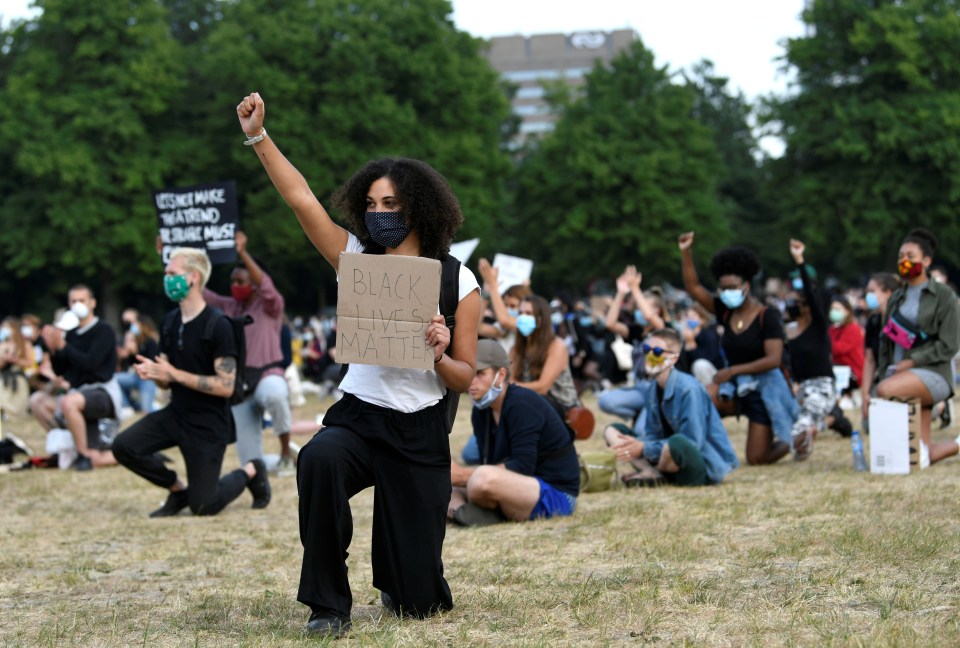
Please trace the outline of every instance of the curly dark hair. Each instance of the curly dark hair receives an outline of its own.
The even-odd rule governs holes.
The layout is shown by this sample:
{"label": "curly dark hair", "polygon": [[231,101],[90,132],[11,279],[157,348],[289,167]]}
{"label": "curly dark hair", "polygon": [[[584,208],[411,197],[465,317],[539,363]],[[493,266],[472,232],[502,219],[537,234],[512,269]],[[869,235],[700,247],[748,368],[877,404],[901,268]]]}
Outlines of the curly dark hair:
{"label": "curly dark hair", "polygon": [[919,246],[924,256],[932,257],[938,246],[938,241],[934,234],[925,228],[915,228],[909,232],[901,244],[913,243]]}
{"label": "curly dark hair", "polygon": [[371,240],[364,218],[367,207],[367,196],[371,185],[378,179],[387,178],[393,183],[401,210],[420,240],[422,257],[440,259],[447,255],[455,234],[464,221],[458,200],[444,177],[426,163],[416,159],[396,157],[371,160],[360,169],[333,196],[333,205],[343,213],[349,229],[364,243],[368,252],[377,253],[383,252],[383,248]]}
{"label": "curly dark hair", "polygon": [[744,282],[750,282],[761,270],[761,265],[755,253],[749,248],[742,246],[734,246],[718,251],[713,257],[710,264],[711,272],[716,280],[725,275],[735,275],[741,277]]}

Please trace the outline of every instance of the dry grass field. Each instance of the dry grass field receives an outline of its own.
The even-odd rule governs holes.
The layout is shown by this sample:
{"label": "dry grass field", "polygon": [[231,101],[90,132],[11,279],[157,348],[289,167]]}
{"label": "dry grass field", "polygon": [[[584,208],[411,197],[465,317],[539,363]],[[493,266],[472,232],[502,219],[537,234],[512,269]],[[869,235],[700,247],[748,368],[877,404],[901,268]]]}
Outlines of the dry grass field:
{"label": "dry grass field", "polygon": [[[355,599],[353,631],[338,646],[773,645],[960,646],[960,523],[960,460],[954,458],[911,477],[874,476],[853,472],[849,441],[827,433],[808,462],[741,468],[717,488],[624,490],[582,496],[573,518],[471,529],[448,527],[444,558],[457,609],[425,621],[398,621],[380,608],[369,565],[372,495],[368,490],[354,498],[355,535],[349,563]],[[307,609],[295,601],[300,560],[295,479],[273,479],[274,499],[268,510],[252,511],[248,493],[215,518],[148,519],[146,514],[161,504],[165,494],[120,467],[84,472],[36,470],[0,475],[3,514],[0,532],[0,643],[9,646],[284,646],[304,644]],[[23,420],[4,424],[39,450],[44,446],[39,427]],[[457,452],[468,437],[468,404],[464,401],[451,444]],[[740,456],[744,448],[743,426],[730,419],[731,437]],[[311,418],[329,402],[310,401],[294,418]],[[957,434],[954,429],[935,432],[935,439]],[[601,447],[596,433],[583,447]],[[224,469],[237,466],[231,448]]]}

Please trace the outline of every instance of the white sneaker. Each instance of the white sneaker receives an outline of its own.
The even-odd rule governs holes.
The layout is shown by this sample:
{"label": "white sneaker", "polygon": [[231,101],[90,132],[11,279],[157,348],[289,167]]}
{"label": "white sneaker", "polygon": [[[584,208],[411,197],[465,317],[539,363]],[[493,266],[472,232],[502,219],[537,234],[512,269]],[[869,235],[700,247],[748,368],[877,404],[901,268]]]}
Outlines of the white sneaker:
{"label": "white sneaker", "polygon": [[851,411],[857,408],[854,403],[849,397],[845,396],[840,399],[839,404],[840,409],[846,411]]}

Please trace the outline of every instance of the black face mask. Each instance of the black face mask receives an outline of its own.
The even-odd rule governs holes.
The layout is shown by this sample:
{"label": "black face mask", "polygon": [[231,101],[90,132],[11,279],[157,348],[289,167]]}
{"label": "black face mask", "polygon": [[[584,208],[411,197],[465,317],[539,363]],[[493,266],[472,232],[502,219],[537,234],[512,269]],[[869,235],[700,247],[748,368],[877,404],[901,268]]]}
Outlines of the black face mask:
{"label": "black face mask", "polygon": [[371,240],[385,248],[396,248],[406,239],[411,230],[401,212],[378,212],[366,211],[365,216],[365,221]]}

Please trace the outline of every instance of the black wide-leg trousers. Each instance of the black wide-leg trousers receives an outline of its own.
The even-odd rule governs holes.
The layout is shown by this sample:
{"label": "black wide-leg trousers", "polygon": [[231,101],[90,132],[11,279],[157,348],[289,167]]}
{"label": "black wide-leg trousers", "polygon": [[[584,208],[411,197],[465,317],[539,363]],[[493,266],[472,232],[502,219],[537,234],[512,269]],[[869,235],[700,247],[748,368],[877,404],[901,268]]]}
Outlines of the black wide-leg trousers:
{"label": "black wide-leg trousers", "polygon": [[315,611],[330,610],[344,616],[351,614],[352,602],[346,562],[354,528],[349,498],[369,486],[375,487],[372,538],[373,585],[390,596],[396,609],[404,615],[421,617],[453,607],[451,591],[444,577],[441,555],[446,526],[446,513],[451,494],[449,438],[446,429],[444,408],[438,405],[412,414],[372,405],[348,394],[324,415],[324,428],[300,450],[298,460],[299,517],[301,541],[305,550],[297,599]]}

